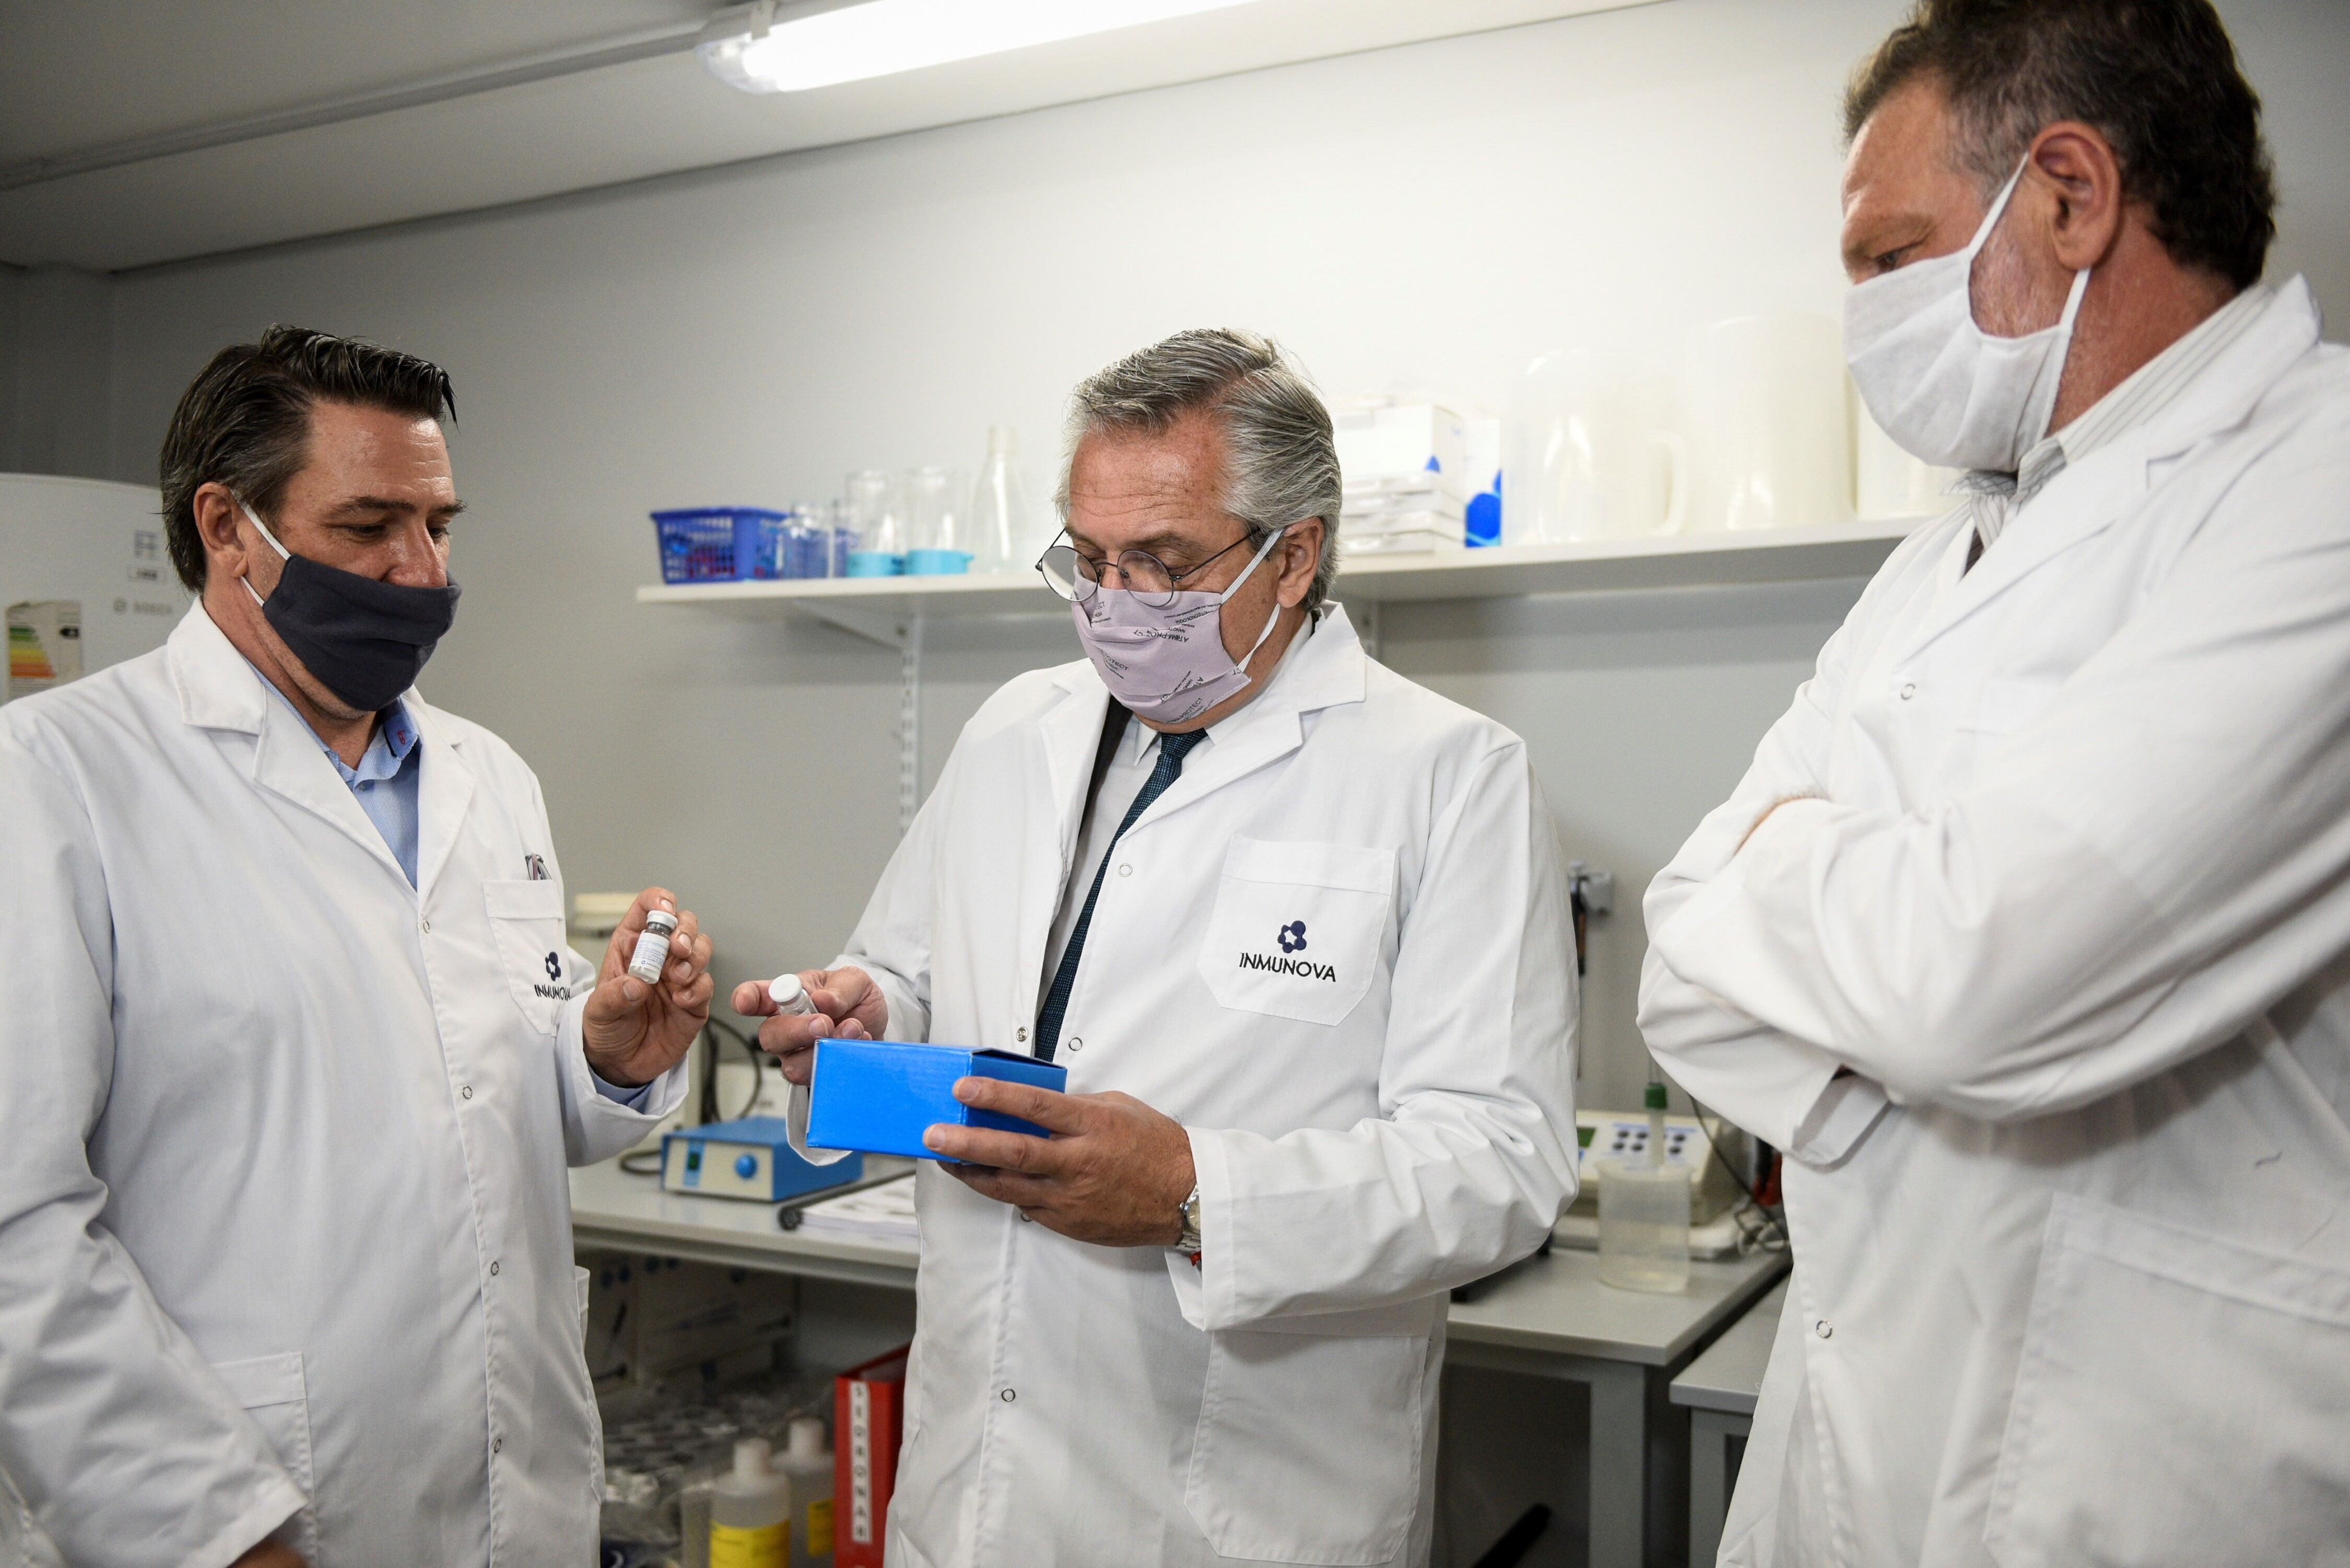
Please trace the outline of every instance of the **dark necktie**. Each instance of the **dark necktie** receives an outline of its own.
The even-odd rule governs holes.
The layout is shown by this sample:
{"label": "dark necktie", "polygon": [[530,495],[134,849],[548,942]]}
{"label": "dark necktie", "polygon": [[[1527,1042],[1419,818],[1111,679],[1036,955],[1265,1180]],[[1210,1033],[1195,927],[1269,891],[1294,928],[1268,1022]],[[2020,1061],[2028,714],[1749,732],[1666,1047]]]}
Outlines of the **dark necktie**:
{"label": "dark necktie", "polygon": [[1104,854],[1055,973],[1037,1023],[1035,1053],[1039,1059],[1050,1062],[1054,1057],[1093,914],[1110,858],[1124,834],[1180,775],[1186,754],[1207,735],[1203,730],[1181,733],[1165,733],[1159,736],[1159,755],[1154,769],[1125,815]]}

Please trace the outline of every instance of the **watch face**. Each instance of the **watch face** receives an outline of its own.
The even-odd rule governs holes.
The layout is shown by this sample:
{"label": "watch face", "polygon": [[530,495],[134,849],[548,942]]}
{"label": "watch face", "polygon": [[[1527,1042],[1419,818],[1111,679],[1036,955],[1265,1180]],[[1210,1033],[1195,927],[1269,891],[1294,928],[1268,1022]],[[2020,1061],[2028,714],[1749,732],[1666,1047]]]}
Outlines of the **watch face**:
{"label": "watch face", "polygon": [[1197,1251],[1200,1245],[1201,1199],[1199,1191],[1196,1188],[1182,1204],[1180,1211],[1181,1231],[1179,1245],[1184,1251]]}

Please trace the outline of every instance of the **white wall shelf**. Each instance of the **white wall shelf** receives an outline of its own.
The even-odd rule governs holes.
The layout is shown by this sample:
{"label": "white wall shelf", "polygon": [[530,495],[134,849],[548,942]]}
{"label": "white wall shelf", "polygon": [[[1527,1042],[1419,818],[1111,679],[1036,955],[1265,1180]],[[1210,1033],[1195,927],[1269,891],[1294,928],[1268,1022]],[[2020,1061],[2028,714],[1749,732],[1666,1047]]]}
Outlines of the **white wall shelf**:
{"label": "white wall shelf", "polygon": [[[1458,599],[1590,591],[1694,587],[1856,577],[1871,575],[1921,518],[1911,517],[1800,528],[1631,538],[1349,559],[1339,572],[1337,597],[1348,603]],[[761,617],[799,612],[891,641],[872,628],[903,618],[1050,614],[1061,606],[1033,570],[1018,573],[928,577],[806,579],[641,587],[636,593],[639,604],[694,606],[736,615]]]}
{"label": "white wall shelf", "polygon": [[[1341,566],[1336,593],[1375,658],[1378,649],[1382,604],[1615,590],[1702,587],[1859,577],[1871,575],[1921,518],[1913,517],[1791,529],[1675,535],[1353,558]],[[924,625],[932,618],[1066,615],[1065,606],[1034,572],[921,577],[801,579],[639,587],[639,604],[694,607],[736,617],[765,619],[793,614],[822,620],[897,651],[899,658],[899,820],[901,831],[910,825],[920,800],[921,664]]]}

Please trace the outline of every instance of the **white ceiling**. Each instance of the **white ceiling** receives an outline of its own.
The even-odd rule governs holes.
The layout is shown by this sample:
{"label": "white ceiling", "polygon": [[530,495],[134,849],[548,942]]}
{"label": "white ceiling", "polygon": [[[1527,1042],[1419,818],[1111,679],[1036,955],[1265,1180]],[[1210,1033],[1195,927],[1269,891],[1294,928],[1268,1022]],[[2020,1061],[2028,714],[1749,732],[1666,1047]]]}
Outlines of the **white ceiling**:
{"label": "white ceiling", "polygon": [[1650,0],[1270,0],[1062,44],[805,93],[754,97],[730,90],[705,74],[689,48],[711,0],[18,0],[0,11],[0,260],[115,270],[581,190],[629,180],[1323,57],[1638,4]]}

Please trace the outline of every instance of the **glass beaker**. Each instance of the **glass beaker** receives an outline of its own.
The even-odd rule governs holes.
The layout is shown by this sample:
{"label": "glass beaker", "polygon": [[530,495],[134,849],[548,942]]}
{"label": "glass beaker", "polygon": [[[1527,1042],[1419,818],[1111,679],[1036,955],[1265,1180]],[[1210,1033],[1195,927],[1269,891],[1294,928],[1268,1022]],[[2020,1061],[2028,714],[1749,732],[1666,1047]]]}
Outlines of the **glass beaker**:
{"label": "glass beaker", "polygon": [[1675,1294],[1686,1288],[1690,1274],[1690,1181],[1687,1167],[1673,1163],[1650,1164],[1645,1156],[1603,1161],[1599,1189],[1599,1274],[1603,1282],[1624,1289]]}
{"label": "glass beaker", "polygon": [[858,534],[855,508],[847,499],[836,499],[827,504],[817,515],[827,533],[827,576],[847,576],[849,554],[858,548]]}
{"label": "glass beaker", "polygon": [[846,575],[853,576],[892,576],[904,573],[909,543],[901,493],[890,474],[882,471],[861,471],[850,473],[845,483],[847,505],[853,517],[858,540],[847,559]]}
{"label": "glass beaker", "polygon": [[965,506],[966,497],[961,475],[944,467],[926,466],[909,471],[904,478],[911,549],[972,552],[971,529]]}
{"label": "glass beaker", "polygon": [[888,472],[876,470],[850,472],[845,483],[846,494],[856,521],[859,550],[901,556],[910,547],[901,491]]}

